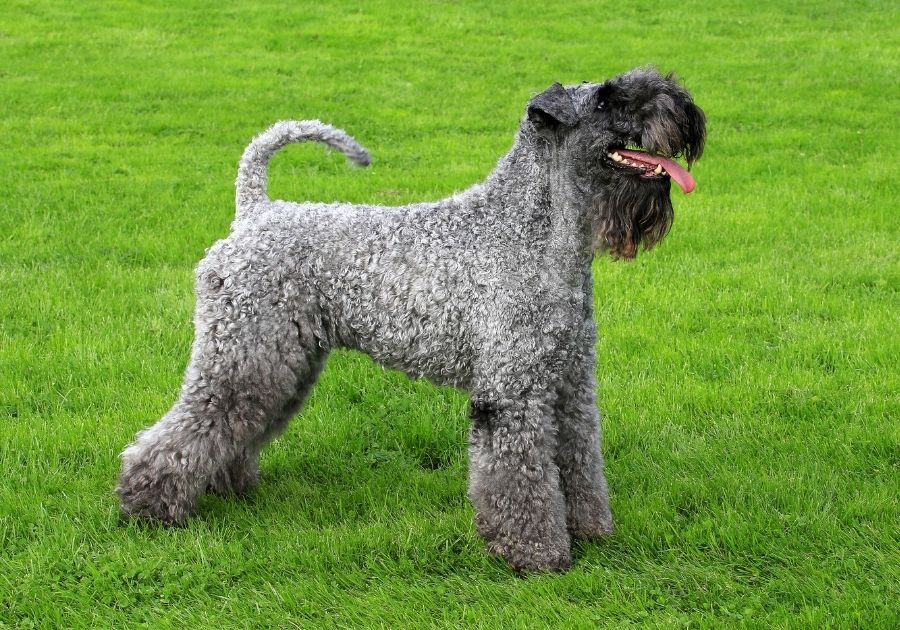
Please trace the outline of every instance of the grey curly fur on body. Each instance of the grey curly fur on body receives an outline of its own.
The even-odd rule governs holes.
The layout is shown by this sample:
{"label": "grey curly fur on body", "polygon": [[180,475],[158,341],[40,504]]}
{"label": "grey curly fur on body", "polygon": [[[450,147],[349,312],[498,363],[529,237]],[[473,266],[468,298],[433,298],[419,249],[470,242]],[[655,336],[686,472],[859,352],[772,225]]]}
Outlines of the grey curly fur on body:
{"label": "grey curly fur on body", "polygon": [[557,84],[531,99],[512,148],[485,181],[441,201],[396,207],[273,201],[266,197],[267,163],[274,151],[291,142],[314,140],[336,148],[361,165],[369,164],[369,154],[344,132],[317,121],[279,122],[251,142],[241,160],[237,184],[237,212],[230,235],[213,245],[197,267],[195,337],[180,396],[169,412],[124,451],[118,491],[124,512],[176,524],[184,521],[203,492],[243,493],[256,483],[259,452],[301,407],[333,347],[363,350],[383,365],[471,393],[469,495],[476,508],[476,526],[490,548],[517,569],[558,570],[570,565],[570,536],[597,537],[613,531],[600,444],[600,418],[596,402],[595,355],[591,261],[597,250],[628,258],[664,237],[672,221],[669,177],[610,157],[633,144],[664,156],[684,155],[689,163],[701,155],[706,131],[702,112],[673,77],[642,68],[605,82],[565,87]]}

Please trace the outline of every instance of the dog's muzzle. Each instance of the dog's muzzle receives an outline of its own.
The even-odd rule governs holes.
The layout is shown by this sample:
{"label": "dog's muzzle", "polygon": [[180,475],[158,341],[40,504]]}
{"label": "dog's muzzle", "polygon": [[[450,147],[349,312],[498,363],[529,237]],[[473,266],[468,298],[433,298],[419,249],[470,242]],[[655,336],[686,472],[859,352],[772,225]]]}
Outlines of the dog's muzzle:
{"label": "dog's muzzle", "polygon": [[618,149],[607,154],[609,158],[618,163],[642,170],[645,177],[654,177],[668,175],[675,180],[685,194],[692,192],[697,184],[688,171],[672,159],[661,156],[634,150]]}

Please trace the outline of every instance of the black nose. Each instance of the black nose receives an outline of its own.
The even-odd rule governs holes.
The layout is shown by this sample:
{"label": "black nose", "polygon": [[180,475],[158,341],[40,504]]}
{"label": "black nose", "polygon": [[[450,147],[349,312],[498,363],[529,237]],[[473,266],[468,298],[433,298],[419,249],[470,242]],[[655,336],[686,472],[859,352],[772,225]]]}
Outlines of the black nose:
{"label": "black nose", "polygon": [[701,108],[689,100],[685,107],[685,121],[682,125],[682,134],[685,140],[684,154],[689,164],[699,159],[702,155],[706,141],[705,115]]}

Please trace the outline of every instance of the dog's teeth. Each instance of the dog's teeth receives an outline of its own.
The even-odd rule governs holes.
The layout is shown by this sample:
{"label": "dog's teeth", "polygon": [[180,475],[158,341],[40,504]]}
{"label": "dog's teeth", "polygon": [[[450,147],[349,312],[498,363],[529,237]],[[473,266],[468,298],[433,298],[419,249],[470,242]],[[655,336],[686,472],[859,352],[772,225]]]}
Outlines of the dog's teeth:
{"label": "dog's teeth", "polygon": [[613,152],[610,156],[614,161],[619,162],[623,161],[623,159],[621,155],[617,152]]}
{"label": "dog's teeth", "polygon": [[659,174],[663,172],[663,169],[661,165],[656,165],[658,166],[654,169],[654,173],[656,174]]}

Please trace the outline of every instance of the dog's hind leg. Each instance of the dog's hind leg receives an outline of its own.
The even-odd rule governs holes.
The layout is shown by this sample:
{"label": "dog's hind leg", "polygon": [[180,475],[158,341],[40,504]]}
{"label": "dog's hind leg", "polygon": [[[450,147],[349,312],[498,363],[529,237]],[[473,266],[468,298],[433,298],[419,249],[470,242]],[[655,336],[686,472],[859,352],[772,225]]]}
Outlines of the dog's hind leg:
{"label": "dog's hind leg", "polygon": [[287,401],[281,411],[273,416],[264,432],[252,441],[229,462],[220,467],[213,475],[208,484],[208,490],[222,496],[243,495],[253,488],[258,480],[258,463],[261,450],[271,441],[283,433],[292,417],[297,413],[315,382],[325,362],[325,352],[318,356],[310,352],[308,366],[299,381],[297,393]]}
{"label": "dog's hind leg", "polygon": [[260,448],[283,428],[292,413],[296,411],[321,368],[326,351],[314,337],[315,323],[287,308],[263,308],[259,295],[250,293],[230,282],[228,286],[212,271],[209,263],[198,270],[196,334],[191,358],[178,401],[156,425],[140,433],[135,442],[124,451],[118,491],[124,512],[180,524],[193,508],[197,496],[205,491],[220,469],[228,465],[228,484],[232,489],[252,482],[256,475],[256,460]]}
{"label": "dog's hind leg", "polygon": [[[249,345],[245,353],[227,349],[228,339],[220,339],[214,344],[197,342],[178,402],[156,425],[138,435],[137,440],[122,453],[122,470],[118,490],[124,512],[154,518],[170,523],[180,523],[191,512],[197,497],[209,487],[222,492],[247,490],[255,481],[258,455],[264,444],[281,432],[302,401],[302,395],[309,391],[323,361],[322,355],[295,354],[289,358],[277,353],[266,353],[266,339],[255,335],[249,339],[245,328],[242,332],[242,343]],[[290,335],[292,328],[283,332]]]}

